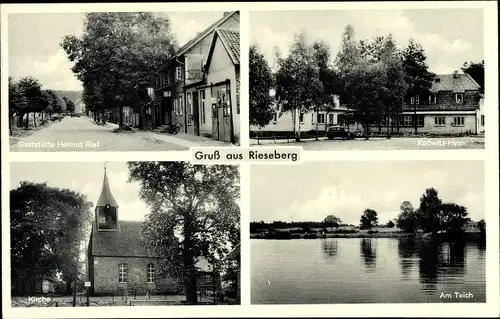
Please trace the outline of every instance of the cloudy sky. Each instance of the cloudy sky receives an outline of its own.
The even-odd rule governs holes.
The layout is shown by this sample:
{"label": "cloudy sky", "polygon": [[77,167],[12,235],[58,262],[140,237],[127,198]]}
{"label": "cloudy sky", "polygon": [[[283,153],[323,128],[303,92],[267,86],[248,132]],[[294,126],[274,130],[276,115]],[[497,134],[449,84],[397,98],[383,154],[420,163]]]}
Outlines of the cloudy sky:
{"label": "cloudy sky", "polygon": [[[63,188],[67,188],[87,195],[87,199],[95,205],[99,197],[102,187],[104,172],[104,163],[87,162],[77,163],[12,163],[10,169],[10,189],[18,188],[20,181],[43,182],[47,182],[48,186]],[[146,204],[139,197],[139,183],[128,183],[128,169],[125,162],[108,162],[106,165],[108,179],[111,191],[119,206],[118,216],[120,220],[129,220],[142,221],[149,210]]]}
{"label": "cloudy sky", "polygon": [[[82,90],[82,86],[71,71],[72,64],[68,60],[64,51],[60,46],[61,39],[66,35],[74,35],[79,36],[83,33],[84,13],[40,13],[32,14],[25,13],[23,14],[9,14],[8,23],[9,50],[9,75],[15,78],[31,75],[41,80],[45,89],[70,90]],[[181,45],[187,42],[199,32],[203,30],[211,24],[222,17],[223,12],[173,12],[166,14],[170,17],[172,24],[172,30]]]}
{"label": "cloudy sky", "polygon": [[401,203],[406,200],[410,201],[415,208],[419,206],[421,196],[427,188],[434,187],[443,202],[453,202],[466,207],[472,220],[484,219],[484,165],[482,161],[425,161],[411,162],[394,161],[360,162],[307,162],[301,165],[258,165],[251,167],[251,221],[319,221],[331,213],[338,217],[345,223],[358,225],[361,214],[367,207],[377,211],[380,224],[397,217]]}
{"label": "cloudy sky", "polygon": [[392,32],[393,37],[399,45],[405,47],[409,39],[413,38],[422,45],[426,51],[430,70],[436,73],[448,73],[458,69],[467,61],[479,62],[484,59],[483,28],[483,18],[481,9],[415,9],[411,10],[347,10],[325,11],[284,11],[250,12],[250,42],[257,44],[266,57],[269,63],[273,65],[275,58],[275,46],[284,55],[288,54],[288,49],[293,40],[293,35],[305,30],[307,39],[311,42],[315,40],[323,40],[328,43],[334,56],[338,53],[342,33],[347,24],[351,24],[354,28],[357,40],[370,39],[379,35],[385,36]]}

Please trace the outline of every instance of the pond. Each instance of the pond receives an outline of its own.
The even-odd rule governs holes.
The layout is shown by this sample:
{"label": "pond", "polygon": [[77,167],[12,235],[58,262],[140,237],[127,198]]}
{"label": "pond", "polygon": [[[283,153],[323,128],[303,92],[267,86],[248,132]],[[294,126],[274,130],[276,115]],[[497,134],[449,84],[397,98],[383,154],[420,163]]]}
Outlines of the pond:
{"label": "pond", "polygon": [[379,238],[332,238],[322,239],[268,240],[251,239],[251,304],[321,304],[344,303],[431,303],[454,302],[486,302],[486,288],[485,277],[486,251],[485,246],[470,242],[449,244],[430,242],[413,239]]}

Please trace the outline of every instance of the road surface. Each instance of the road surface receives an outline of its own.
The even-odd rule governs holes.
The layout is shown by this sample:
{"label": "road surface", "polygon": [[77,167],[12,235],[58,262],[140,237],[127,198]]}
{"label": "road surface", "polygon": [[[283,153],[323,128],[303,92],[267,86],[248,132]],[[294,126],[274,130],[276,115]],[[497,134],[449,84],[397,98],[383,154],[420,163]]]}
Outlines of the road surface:
{"label": "road surface", "polygon": [[[439,150],[452,149],[484,149],[484,137],[453,137],[431,138],[409,137],[405,138],[401,137],[394,137],[390,139],[382,138],[370,138],[368,141],[363,138],[343,141],[339,139],[331,140],[322,137],[318,142],[314,139],[303,140],[297,143],[290,140],[290,144],[285,140],[277,140],[276,143],[272,140],[261,140],[260,144],[264,146],[302,146],[304,150],[319,151],[354,150],[431,150],[435,149]],[[258,146],[256,140],[250,140],[251,146]]]}
{"label": "road surface", "polygon": [[116,133],[112,131],[119,126],[115,124],[109,123],[105,125],[97,125],[91,120],[85,117],[76,118],[66,117],[60,122],[53,123],[49,126],[33,132],[33,134],[19,138],[11,137],[10,143],[11,151],[31,152],[38,151],[50,152],[73,151],[82,151],[86,152],[99,151],[175,151],[188,150],[190,146],[214,146],[221,145],[230,146],[228,144],[197,136],[191,136],[189,140],[182,138],[183,134],[173,136],[166,133],[162,134],[148,131],[133,131]]}

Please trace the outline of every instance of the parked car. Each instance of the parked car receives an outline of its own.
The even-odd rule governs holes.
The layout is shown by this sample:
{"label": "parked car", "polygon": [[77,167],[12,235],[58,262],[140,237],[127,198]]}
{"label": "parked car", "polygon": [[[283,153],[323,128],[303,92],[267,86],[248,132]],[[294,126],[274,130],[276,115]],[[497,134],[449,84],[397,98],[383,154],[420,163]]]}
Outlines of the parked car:
{"label": "parked car", "polygon": [[341,138],[342,140],[349,139],[353,139],[354,135],[346,130],[344,127],[335,125],[336,126],[333,126],[329,127],[326,133],[326,137],[329,139]]}

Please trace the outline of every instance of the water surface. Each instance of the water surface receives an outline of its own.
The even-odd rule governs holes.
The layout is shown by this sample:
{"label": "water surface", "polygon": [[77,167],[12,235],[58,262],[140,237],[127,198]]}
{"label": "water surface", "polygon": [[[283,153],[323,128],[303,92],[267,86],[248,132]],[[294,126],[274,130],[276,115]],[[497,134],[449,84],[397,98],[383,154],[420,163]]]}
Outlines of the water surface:
{"label": "water surface", "polygon": [[[451,244],[443,243],[436,244],[412,239],[378,238],[332,238],[324,239],[270,240],[251,239],[251,304],[316,304],[339,303],[404,303],[477,302],[486,302],[485,266],[486,254],[485,247],[472,243]],[[468,293],[473,298],[457,298],[455,292]]]}

